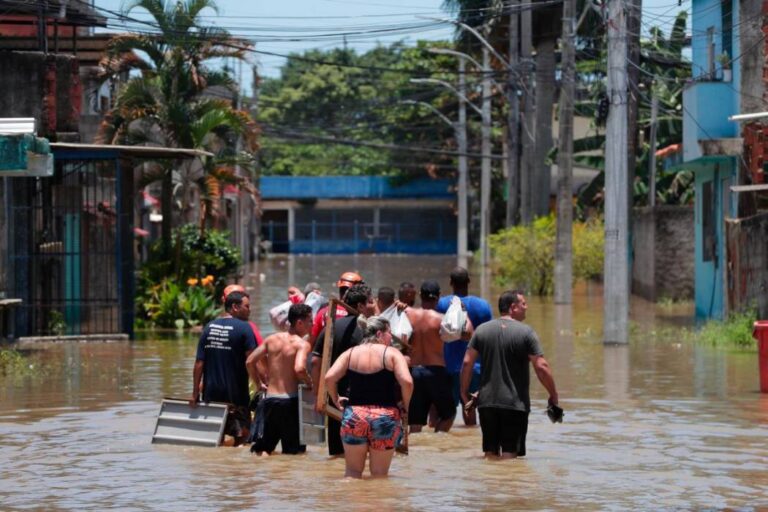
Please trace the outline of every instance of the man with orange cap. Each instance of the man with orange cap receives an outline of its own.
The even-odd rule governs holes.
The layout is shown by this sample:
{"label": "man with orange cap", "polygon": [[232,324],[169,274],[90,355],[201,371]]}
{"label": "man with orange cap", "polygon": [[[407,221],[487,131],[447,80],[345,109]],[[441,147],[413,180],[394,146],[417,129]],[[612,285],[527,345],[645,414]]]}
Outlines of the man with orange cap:
{"label": "man with orange cap", "polygon": [[[348,289],[357,284],[365,284],[362,276],[355,272],[348,271],[341,274],[340,279],[336,282],[339,292],[339,297],[342,301]],[[314,319],[309,341],[313,347],[318,336],[325,329],[325,317],[329,306],[323,306],[317,313]],[[336,315],[337,319],[347,316],[347,309],[337,306]]]}

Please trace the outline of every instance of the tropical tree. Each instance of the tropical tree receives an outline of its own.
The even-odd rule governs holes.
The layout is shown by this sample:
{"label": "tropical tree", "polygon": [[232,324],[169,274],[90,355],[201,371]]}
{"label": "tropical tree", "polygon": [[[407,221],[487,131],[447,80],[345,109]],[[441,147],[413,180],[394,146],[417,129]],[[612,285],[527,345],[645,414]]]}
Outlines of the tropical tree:
{"label": "tropical tree", "polygon": [[214,87],[235,92],[236,86],[228,72],[210,68],[210,60],[218,58],[244,58],[248,47],[241,41],[235,40],[224,30],[202,24],[201,13],[207,9],[216,10],[214,0],[183,0],[172,2],[157,0],[135,0],[125,7],[126,14],[142,8],[151,15],[156,31],[115,36],[109,44],[107,57],[101,63],[102,78],[115,77],[126,72],[136,71],[119,91],[115,106],[105,118],[100,131],[100,138],[107,143],[158,144],[168,147],[207,149],[212,145],[218,148],[215,158],[209,161],[187,161],[157,162],[146,176],[146,181],[162,180],[162,240],[166,250],[170,249],[175,175],[180,183],[182,175],[192,176],[194,182],[200,185],[201,194],[208,207],[202,211],[214,215],[213,201],[223,180],[233,180],[247,187],[248,179],[236,179],[230,164],[243,156],[226,154],[219,143],[226,139],[226,132],[245,135],[246,149],[255,149],[255,125],[245,112],[236,112],[229,102],[206,97],[204,93]]}

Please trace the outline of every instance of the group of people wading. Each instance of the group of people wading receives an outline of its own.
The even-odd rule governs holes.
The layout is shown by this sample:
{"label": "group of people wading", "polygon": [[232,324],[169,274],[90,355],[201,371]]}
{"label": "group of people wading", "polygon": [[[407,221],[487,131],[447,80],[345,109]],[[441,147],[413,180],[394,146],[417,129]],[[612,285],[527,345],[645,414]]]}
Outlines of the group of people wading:
{"label": "group of people wading", "polygon": [[[524,323],[528,303],[520,290],[505,291],[498,299],[499,318],[494,319],[488,302],[469,293],[470,278],[466,269],[457,266],[449,275],[453,294],[441,297],[438,282],[425,280],[418,290],[420,307],[416,306],[417,287],[403,282],[396,293],[392,288],[381,287],[376,298],[357,272],[344,272],[336,284],[342,303],[316,309],[302,302],[309,293],[319,294],[319,287],[311,282],[303,292],[291,287],[284,330],[262,339],[257,326],[249,321],[250,299],[243,286],[229,285],[223,295],[225,314],[206,325],[199,341],[193,375],[192,406],[201,400],[231,403],[225,432],[236,446],[251,442],[251,452],[271,454],[280,441],[283,454],[299,454],[307,450],[300,442],[298,389],[301,384],[314,391],[317,411],[325,413],[327,398],[341,413],[340,421],[328,416],[326,438],[330,456],[345,456],[347,477],[361,478],[368,459],[371,476],[386,476],[395,451],[408,428],[414,434],[429,424],[436,431],[447,432],[453,424],[460,403],[465,425],[475,425],[478,413],[482,436],[482,449],[487,457],[512,458],[525,455],[529,409],[529,365],[549,394],[549,405],[557,409],[558,399],[555,382],[535,331]],[[454,340],[446,340],[444,315],[458,305],[457,296],[466,319]],[[391,321],[393,308],[411,324],[407,336],[400,332],[394,345]],[[263,394],[255,407],[255,418],[250,417],[255,404],[249,395],[249,378]],[[326,338],[332,340],[327,374],[321,375]],[[336,306],[334,326],[326,326],[327,308]],[[318,396],[320,378],[324,380],[326,396]]]}

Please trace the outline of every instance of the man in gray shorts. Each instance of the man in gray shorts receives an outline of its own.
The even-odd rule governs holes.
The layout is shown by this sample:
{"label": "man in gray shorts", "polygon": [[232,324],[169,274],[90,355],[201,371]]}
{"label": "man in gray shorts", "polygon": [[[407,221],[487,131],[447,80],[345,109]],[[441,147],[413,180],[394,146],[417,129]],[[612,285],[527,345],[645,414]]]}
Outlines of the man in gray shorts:
{"label": "man in gray shorts", "polygon": [[483,324],[477,328],[470,342],[463,362],[461,374],[461,397],[465,404],[469,399],[468,391],[475,361],[479,358],[482,366],[477,400],[482,434],[483,451],[487,457],[515,458],[527,454],[525,445],[530,408],[529,385],[529,362],[533,364],[536,375],[549,394],[549,403],[558,405],[558,396],[554,379],[549,365],[544,357],[537,335],[532,328],[522,322],[525,318],[527,303],[521,290],[506,291],[500,296],[498,306],[501,317]]}

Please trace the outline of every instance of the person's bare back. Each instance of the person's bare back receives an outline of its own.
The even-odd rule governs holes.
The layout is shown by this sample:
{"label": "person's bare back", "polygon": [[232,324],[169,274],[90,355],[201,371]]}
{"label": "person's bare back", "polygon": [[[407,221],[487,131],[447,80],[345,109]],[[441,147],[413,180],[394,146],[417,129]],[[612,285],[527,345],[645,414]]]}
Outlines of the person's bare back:
{"label": "person's bare back", "polygon": [[268,395],[295,395],[298,391],[298,385],[300,381],[308,382],[309,378],[306,369],[306,363],[310,348],[310,344],[297,335],[284,332],[271,335],[265,341],[269,380],[267,391]]}
{"label": "person's bare back", "polygon": [[443,353],[443,342],[439,335],[442,315],[431,309],[421,309],[409,307],[405,311],[414,329],[410,340],[411,348],[409,353],[411,366],[445,366],[445,361]]}

